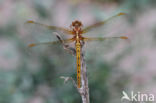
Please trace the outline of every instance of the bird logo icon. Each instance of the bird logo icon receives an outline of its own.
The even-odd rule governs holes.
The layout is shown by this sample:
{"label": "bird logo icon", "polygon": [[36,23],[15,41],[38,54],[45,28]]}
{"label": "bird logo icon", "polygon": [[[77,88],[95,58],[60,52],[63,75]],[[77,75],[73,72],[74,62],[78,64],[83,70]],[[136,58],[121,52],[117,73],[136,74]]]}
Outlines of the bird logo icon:
{"label": "bird logo icon", "polygon": [[128,95],[125,91],[122,91],[123,97],[122,95],[121,101],[125,100],[129,100],[130,102],[130,99]]}

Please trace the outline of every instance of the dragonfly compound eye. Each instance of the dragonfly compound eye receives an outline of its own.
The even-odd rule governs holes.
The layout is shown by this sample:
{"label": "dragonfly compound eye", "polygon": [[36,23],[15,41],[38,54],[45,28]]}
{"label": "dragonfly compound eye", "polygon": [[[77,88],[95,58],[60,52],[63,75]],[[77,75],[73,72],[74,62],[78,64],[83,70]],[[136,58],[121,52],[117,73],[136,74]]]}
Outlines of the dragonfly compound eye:
{"label": "dragonfly compound eye", "polygon": [[82,25],[83,24],[79,21],[77,20],[73,22],[72,21],[72,26],[77,27],[81,27]]}

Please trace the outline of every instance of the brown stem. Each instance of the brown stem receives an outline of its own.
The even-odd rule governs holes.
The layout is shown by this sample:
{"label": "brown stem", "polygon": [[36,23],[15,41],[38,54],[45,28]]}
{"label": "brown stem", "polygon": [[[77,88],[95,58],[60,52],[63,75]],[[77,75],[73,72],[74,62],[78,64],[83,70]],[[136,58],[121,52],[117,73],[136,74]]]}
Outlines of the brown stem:
{"label": "brown stem", "polygon": [[82,60],[81,65],[81,72],[82,70],[81,77],[82,78],[81,81],[82,85],[81,90],[82,88],[82,93],[80,94],[82,99],[82,103],[90,103],[89,98],[89,94],[88,81],[87,73],[86,64],[83,53],[81,55],[82,58],[81,62]]}

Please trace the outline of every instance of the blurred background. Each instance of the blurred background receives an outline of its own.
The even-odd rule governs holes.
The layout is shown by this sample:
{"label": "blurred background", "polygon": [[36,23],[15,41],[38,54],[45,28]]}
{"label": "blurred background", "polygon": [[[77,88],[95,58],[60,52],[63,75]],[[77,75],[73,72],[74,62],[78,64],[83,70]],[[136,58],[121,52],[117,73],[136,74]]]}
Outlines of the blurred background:
{"label": "blurred background", "polygon": [[[156,41],[156,0],[0,0],[0,103],[81,103],[81,97],[73,86],[71,82],[64,84],[64,81],[59,76],[66,76],[73,77],[76,81],[76,61],[74,56],[73,56],[63,49],[62,45],[44,45],[32,48],[28,48],[27,44],[34,42],[41,42],[54,40],[58,40],[50,31],[39,28],[36,26],[23,25],[28,20],[33,20],[41,23],[69,28],[70,24],[75,20],[79,20],[82,21],[84,27],[85,27],[98,21],[104,20],[120,12],[124,12],[128,15],[115,18],[102,27],[94,30],[89,33],[83,35],[88,37],[95,36],[107,37],[124,35],[129,37],[129,41],[121,40],[111,40],[100,42],[86,43],[84,47],[86,61],[88,73],[90,96],[91,103],[121,103],[122,91],[126,91],[129,95],[131,91],[145,93],[151,93],[156,96]],[[155,103],[154,101],[149,103]],[[60,35],[64,37],[61,33]]]}

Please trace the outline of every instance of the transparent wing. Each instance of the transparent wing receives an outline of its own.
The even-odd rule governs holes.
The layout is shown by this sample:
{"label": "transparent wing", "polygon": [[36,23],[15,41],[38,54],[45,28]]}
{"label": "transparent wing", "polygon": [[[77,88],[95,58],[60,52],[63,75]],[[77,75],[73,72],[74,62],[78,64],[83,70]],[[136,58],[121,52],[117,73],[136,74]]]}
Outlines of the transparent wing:
{"label": "transparent wing", "polygon": [[[57,54],[59,52],[63,52],[64,55],[66,55],[66,54],[61,43],[69,43],[73,44],[72,41],[75,41],[71,38],[74,36],[70,34],[70,30],[67,29],[54,26],[51,26],[35,22],[31,21],[27,21],[23,26],[24,38],[22,38],[25,46],[26,49],[27,47],[28,52],[42,54],[44,55],[51,54],[51,56],[55,56],[52,54]],[[66,34],[68,35],[63,35]],[[36,48],[31,48],[34,47]]]}
{"label": "transparent wing", "polygon": [[92,58],[94,58],[104,55],[106,55],[110,53],[113,53],[115,51],[120,51],[120,48],[122,51],[125,47],[125,46],[129,45],[126,43],[129,41],[128,37],[124,36],[114,36],[112,37],[84,37],[83,39],[85,43],[85,45],[86,55],[92,55],[96,56]]}
{"label": "transparent wing", "polygon": [[85,42],[90,41],[103,41],[109,39],[128,39],[128,37],[124,36],[121,36],[117,37],[96,37],[90,38],[84,37],[83,39]]}
{"label": "transparent wing", "polygon": [[99,27],[103,25],[109,21],[110,21],[115,18],[122,15],[125,15],[125,13],[119,13],[111,17],[104,21],[98,22],[87,27],[82,30],[84,34],[85,33],[86,33],[91,30],[95,28]]}
{"label": "transparent wing", "polygon": [[33,24],[37,26],[42,26],[44,28],[48,28],[46,29],[57,31],[61,31],[67,34],[72,35],[74,35],[71,33],[73,32],[65,28],[55,26],[51,26],[49,25],[43,24],[33,21],[26,21],[25,24]]}
{"label": "transparent wing", "polygon": [[29,47],[33,47],[41,45],[50,45],[62,43],[70,43],[74,41],[74,39],[72,37],[71,39],[67,39],[62,41],[62,40],[50,42],[46,42],[32,43],[27,46]]}
{"label": "transparent wing", "polygon": [[23,28],[25,32],[25,36],[24,41],[26,42],[26,46],[27,45],[31,43],[39,43],[39,44],[36,45],[41,45],[40,43],[45,42],[47,42],[47,44],[52,43],[50,44],[55,44],[58,42],[54,42],[58,40],[56,33],[60,35],[61,38],[66,40],[67,39],[72,37],[73,36],[70,30],[69,30],[65,28],[53,26],[48,25],[39,23],[34,21],[28,21],[22,26],[25,28]]}

